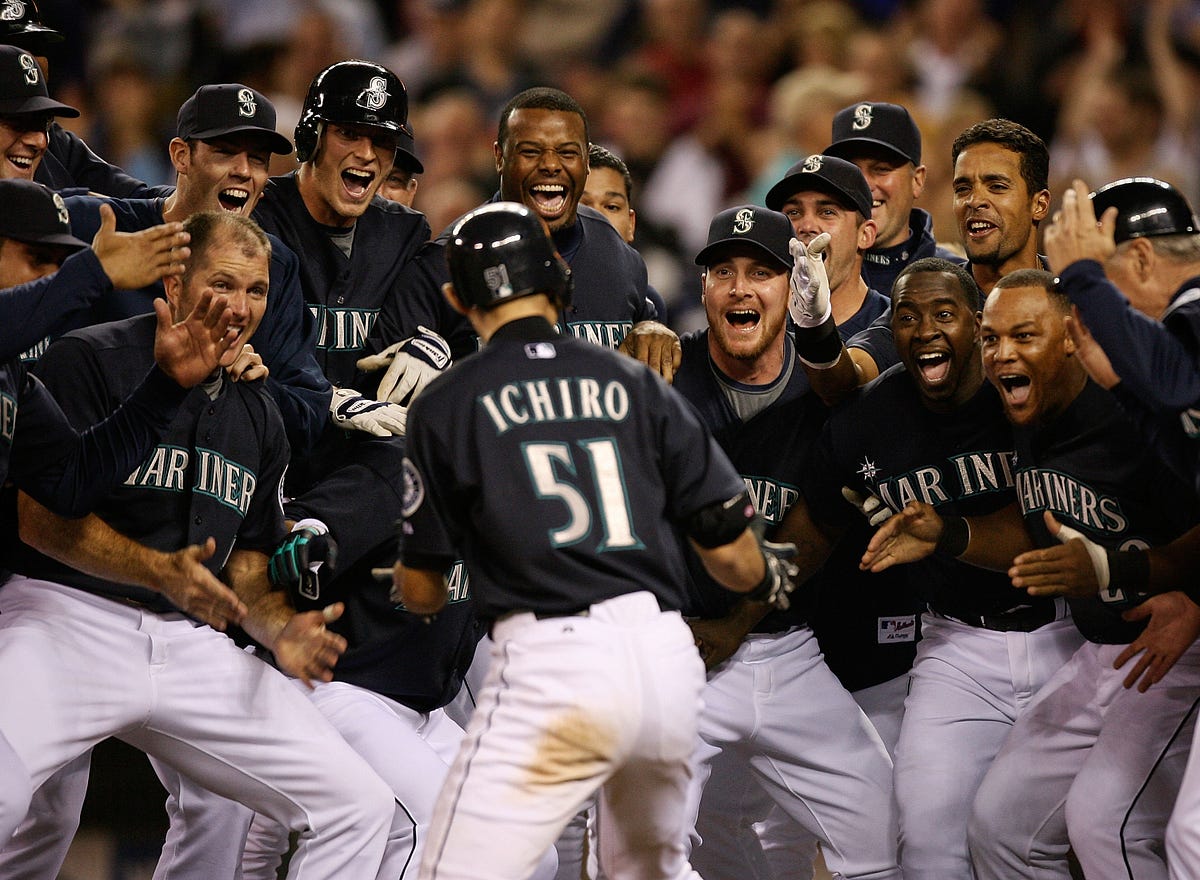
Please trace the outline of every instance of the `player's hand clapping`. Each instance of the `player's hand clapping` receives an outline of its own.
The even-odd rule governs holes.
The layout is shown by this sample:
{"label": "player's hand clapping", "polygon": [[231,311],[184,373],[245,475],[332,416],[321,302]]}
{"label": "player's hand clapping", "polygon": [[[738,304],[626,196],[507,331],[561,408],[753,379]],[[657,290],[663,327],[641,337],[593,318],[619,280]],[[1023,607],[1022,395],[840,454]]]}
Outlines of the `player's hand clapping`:
{"label": "player's hand clapping", "polygon": [[1045,231],[1044,246],[1047,259],[1053,271],[1060,272],[1076,261],[1088,259],[1103,262],[1113,255],[1116,249],[1114,234],[1118,212],[1114,206],[1107,209],[1098,222],[1089,195],[1090,189],[1082,180],[1076,179],[1063,196],[1062,204]]}
{"label": "player's hand clapping", "polygon": [[1060,524],[1050,512],[1045,511],[1044,520],[1049,531],[1060,542],[1059,546],[1028,551],[1017,556],[1008,572],[1014,587],[1025,589],[1030,596],[1065,596],[1078,598],[1095,597],[1103,586],[1108,584],[1108,564],[1105,549],[1093,542],[1076,529]]}
{"label": "player's hand clapping", "polygon": [[1174,591],[1152,596],[1122,615],[1128,621],[1150,619],[1147,628],[1114,660],[1113,669],[1120,669],[1130,660],[1137,656],[1137,661],[1123,682],[1125,688],[1132,688],[1136,683],[1138,692],[1143,693],[1163,678],[1179,658],[1200,636],[1200,608],[1182,592]]}
{"label": "player's hand clapping", "polygon": [[216,540],[210,537],[203,545],[192,545],[162,556],[165,566],[156,580],[156,585],[161,593],[183,612],[222,632],[229,624],[240,625],[248,610],[234,592],[217,578],[204,564],[216,551]]}
{"label": "player's hand clapping", "polygon": [[334,668],[341,654],[346,650],[347,642],[343,637],[328,630],[325,625],[340,618],[344,611],[343,603],[335,603],[321,610],[295,613],[288,621],[271,646],[272,652],[280,669],[311,688],[313,681],[327,682],[332,680]]}
{"label": "player's hand clapping", "polygon": [[925,558],[934,552],[942,535],[943,521],[932,506],[922,502],[912,501],[899,513],[887,520],[874,535],[860,561],[860,568],[873,572],[880,572],[898,564],[913,562]]}
{"label": "player's hand clapping", "polygon": [[450,347],[443,337],[423,326],[418,326],[418,332],[412,337],[390,345],[379,353],[358,360],[356,365],[360,370],[371,372],[386,367],[386,371],[377,388],[375,399],[408,407],[426,385],[452,364]]}
{"label": "player's hand clapping", "polygon": [[682,361],[682,351],[678,335],[663,324],[657,321],[641,321],[632,327],[618,347],[619,351],[645,364],[664,378],[668,383],[672,382],[675,373]]}
{"label": "player's hand clapping", "polygon": [[184,273],[186,260],[190,257],[190,234],[183,231],[183,224],[179,222],[166,223],[136,232],[117,232],[114,211],[109,204],[101,204],[99,208],[101,224],[92,242],[92,249],[114,288],[120,290],[133,290],[152,284],[167,275],[178,275]]}

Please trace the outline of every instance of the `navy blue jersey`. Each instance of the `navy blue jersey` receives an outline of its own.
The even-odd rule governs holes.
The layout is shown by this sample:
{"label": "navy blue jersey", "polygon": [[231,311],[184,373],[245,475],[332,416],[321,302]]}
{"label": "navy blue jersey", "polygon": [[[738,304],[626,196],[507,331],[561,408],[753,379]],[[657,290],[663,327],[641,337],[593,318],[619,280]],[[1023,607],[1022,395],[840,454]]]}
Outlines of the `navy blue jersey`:
{"label": "navy blue jersey", "polygon": [[[571,304],[560,317],[559,325],[572,335],[612,349],[618,346],[634,323],[658,317],[647,299],[647,270],[641,256],[621,238],[604,216],[585,206],[579,206],[575,223],[553,234],[554,246],[571,267],[574,287]],[[420,324],[445,336],[456,359],[476,349],[475,337],[466,319],[449,308],[442,292],[442,284],[451,281],[444,251],[450,230],[445,230],[433,241],[428,243],[403,274],[400,284],[403,295],[385,303],[371,344],[374,351],[412,335]]]}
{"label": "navy blue jersey", "polygon": [[615,596],[642,590],[655,594],[664,609],[677,610],[684,604],[685,563],[669,523],[679,523],[710,504],[723,502],[743,492],[743,482],[686,403],[644,365],[596,345],[556,333],[544,320],[535,318],[507,323],[483,348],[431,382],[410,410],[406,473],[404,563],[412,569],[441,570],[461,554],[471,575],[472,599],[481,618],[488,621],[514,609],[550,614],[573,613]]}
{"label": "navy blue jersey", "polygon": [[[329,419],[331,388],[314,359],[315,324],[305,306],[299,283],[300,265],[295,253],[274,236],[268,235],[272,250],[269,271],[270,287],[265,314],[251,342],[271,372],[265,383],[279,407],[287,429],[289,443],[299,452],[315,443]],[[115,213],[117,230],[128,232],[143,230],[163,223],[163,199],[102,199],[91,196],[74,196],[66,199],[73,235],[90,242],[100,227],[99,206],[107,201]],[[139,290],[114,291],[93,302],[90,310],[76,314],[57,332],[112,321],[152,312],[154,299],[164,296],[161,281]]]}
{"label": "navy blue jersey", "polygon": [[[444,706],[457,694],[482,632],[473,612],[466,575],[460,561],[452,565],[446,576],[451,587],[446,606],[430,624],[398,607],[389,599],[390,583],[382,583],[371,575],[371,567],[390,567],[396,558],[396,523],[402,514],[404,440],[400,438],[376,438],[360,434],[354,454],[304,495],[284,504],[287,519],[318,518],[329,525],[338,543],[338,564],[333,578],[307,606],[298,602],[297,609],[319,608],[337,600],[346,603],[345,614],[328,628],[346,637],[348,645],[334,670],[334,680],[347,682],[387,696],[423,713]],[[371,488],[370,517],[362,517],[363,491]]]}
{"label": "navy blue jersey", "polygon": [[[261,382],[229,382],[220,373],[220,389],[213,400],[201,386],[190,390],[161,440],[116,490],[103,497],[93,511],[115,530],[154,549],[170,552],[215,537],[217,553],[205,563],[216,574],[233,548],[270,552],[284,536],[279,486],[289,455],[280,413]],[[77,428],[86,427],[109,415],[130,393],[152,365],[156,317],[148,315],[74,331],[51,344],[34,369]],[[13,570],[105,595],[130,597],[159,609],[172,610],[169,601],[154,591],[95,578],[21,547],[25,550],[10,557]]]}
{"label": "navy blue jersey", "polygon": [[423,215],[402,205],[375,196],[365,212],[354,223],[352,258],[348,258],[328,236],[333,231],[314,220],[304,203],[293,174],[272,178],[252,215],[264,229],[282,239],[294,252],[302,255],[299,278],[303,296],[316,322],[316,358],[327,379],[338,387],[353,386],[357,371],[356,361],[365,354],[366,340],[384,303],[409,294],[399,282],[401,271],[431,234]]}
{"label": "navy blue jersey", "polygon": [[843,341],[850,339],[867,329],[884,314],[890,315],[890,301],[876,289],[870,287],[862,305],[852,317],[838,325],[838,332]]}
{"label": "navy blue jersey", "polygon": [[51,337],[76,327],[101,299],[112,294],[112,286],[94,252],[89,248],[69,255],[56,273],[0,291],[0,358],[7,359],[20,355],[23,361],[36,360],[44,350]]}
{"label": "navy blue jersey", "polygon": [[[970,401],[949,413],[935,413],[926,407],[910,374],[902,366],[890,369],[863,388],[832,415],[816,450],[802,490],[815,518],[835,524],[850,523],[862,516],[842,499],[842,485],[879,496],[892,510],[900,510],[911,500],[929,503],[942,515],[975,516],[994,512],[1014,502],[1013,436],[995,389],[986,381]],[[1051,599],[1032,599],[1013,587],[1006,573],[978,568],[937,554],[905,568],[912,589],[934,612],[966,620],[1003,614],[1017,608],[1051,604]]]}
{"label": "navy blue jersey", "polygon": [[48,148],[34,174],[34,180],[56,190],[79,189],[116,197],[145,198],[166,195],[171,187],[151,187],[97,156],[81,138],[64,128],[57,122],[53,122],[48,135]]}
{"label": "navy blue jersey", "polygon": [[125,403],[96,427],[81,426],[79,434],[44,385],[15,358],[0,365],[0,483],[10,479],[21,489],[60,516],[79,517],[90,511],[99,498],[108,493],[138,465],[171,423],[187,392],[155,367],[150,370]]}
{"label": "navy blue jersey", "polygon": [[[1041,428],[1016,430],[1016,492],[1028,528],[1039,546],[1055,546],[1056,542],[1043,523],[1043,511],[1050,510],[1060,522],[1072,526],[1102,546],[1119,549],[1167,544],[1198,521],[1197,502],[1189,484],[1172,473],[1146,442],[1111,395],[1090,381],[1072,403],[1057,417]],[[1069,600],[1077,627],[1089,641],[1122,645],[1133,640],[1146,624],[1128,623],[1121,619],[1120,612],[1102,604],[1098,598]]]}
{"label": "navy blue jersey", "polygon": [[[795,363],[780,398],[744,422],[729,402],[708,350],[708,329],[682,336],[683,358],[672,385],[692,406],[743,479],[757,511],[769,524],[769,538],[798,496],[798,485],[808,461],[808,451],[820,432],[828,410],[813,393],[789,343],[788,352]],[[686,615],[707,618],[725,617],[737,602],[739,597],[722,588],[707,574],[697,554],[685,545],[684,550],[691,578]],[[772,612],[755,627],[755,631],[776,632],[805,621],[807,603],[797,596],[787,612]],[[768,393],[777,386],[741,386],[725,378],[724,382],[749,393]],[[815,588],[811,582],[804,586],[806,598]]]}
{"label": "navy blue jersey", "polygon": [[915,208],[910,212],[909,225],[909,237],[899,244],[888,247],[874,247],[863,254],[862,276],[869,286],[881,292],[885,297],[890,299],[892,288],[897,276],[910,263],[925,257],[939,257],[960,265],[966,264],[966,260],[954,253],[938,246],[932,232],[932,217],[922,209]]}

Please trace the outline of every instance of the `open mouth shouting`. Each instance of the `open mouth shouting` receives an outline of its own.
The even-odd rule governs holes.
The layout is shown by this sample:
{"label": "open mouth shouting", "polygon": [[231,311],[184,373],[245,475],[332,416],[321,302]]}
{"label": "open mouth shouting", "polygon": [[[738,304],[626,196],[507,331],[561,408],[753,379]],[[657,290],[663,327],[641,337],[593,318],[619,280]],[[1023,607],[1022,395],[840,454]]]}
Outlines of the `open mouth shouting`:
{"label": "open mouth shouting", "polygon": [[1003,373],[996,377],[1003,400],[1006,406],[1018,410],[1028,402],[1032,388],[1030,376],[1013,373]]}
{"label": "open mouth shouting", "polygon": [[352,199],[359,200],[370,194],[371,186],[376,176],[373,172],[355,168],[347,168],[342,171],[341,176],[345,190]]}
{"label": "open mouth shouting", "polygon": [[984,238],[993,231],[998,229],[997,225],[989,221],[981,219],[973,219],[966,222],[966,227],[968,238],[973,241],[980,240]]}
{"label": "open mouth shouting", "polygon": [[231,213],[241,213],[249,201],[251,192],[241,187],[228,187],[219,192],[217,198],[222,210]]}
{"label": "open mouth shouting", "polygon": [[725,313],[726,324],[734,331],[740,333],[749,333],[757,329],[760,323],[761,316],[758,311],[751,309],[737,309]]}
{"label": "open mouth shouting", "polygon": [[568,191],[566,186],[562,184],[538,184],[533,186],[529,190],[533,206],[540,215],[548,220],[555,219],[563,214],[568,204]]}
{"label": "open mouth shouting", "polygon": [[936,387],[947,381],[950,374],[951,360],[950,353],[946,351],[932,351],[918,354],[916,358],[916,364],[924,383],[928,386]]}

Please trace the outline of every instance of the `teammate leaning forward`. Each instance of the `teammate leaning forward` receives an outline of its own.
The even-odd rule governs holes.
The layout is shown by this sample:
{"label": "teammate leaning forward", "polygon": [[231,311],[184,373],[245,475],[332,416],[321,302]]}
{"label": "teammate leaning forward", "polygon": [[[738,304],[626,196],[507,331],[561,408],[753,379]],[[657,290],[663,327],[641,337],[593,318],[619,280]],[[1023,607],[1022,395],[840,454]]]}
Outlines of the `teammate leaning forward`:
{"label": "teammate leaning forward", "polygon": [[453,228],[447,251],[452,279],[446,297],[469,318],[487,346],[432,382],[410,411],[402,562],[396,572],[404,603],[414,613],[437,613],[447,598],[442,574],[461,548],[479,616],[492,622],[492,664],[465,740],[438,799],[419,874],[425,880],[526,877],[572,816],[599,789],[600,863],[610,877],[683,878],[696,876],[684,858],[685,804],[704,670],[690,632],[680,617],[685,571],[673,524],[689,534],[713,576],[731,589],[770,601],[790,586],[775,545],[760,545],[748,527],[754,512],[743,482],[682,400],[659,377],[629,358],[554,332],[559,307],[570,306],[570,274],[534,215],[524,206],[497,202],[469,214]]}

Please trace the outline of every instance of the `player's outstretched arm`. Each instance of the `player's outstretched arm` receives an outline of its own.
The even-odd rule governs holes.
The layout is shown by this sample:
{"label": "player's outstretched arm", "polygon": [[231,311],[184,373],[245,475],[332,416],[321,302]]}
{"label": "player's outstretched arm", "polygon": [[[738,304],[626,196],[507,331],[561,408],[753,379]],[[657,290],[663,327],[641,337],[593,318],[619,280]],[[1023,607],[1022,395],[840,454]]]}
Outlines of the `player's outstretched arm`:
{"label": "player's outstretched arm", "polygon": [[624,337],[617,350],[643,363],[670,383],[682,362],[682,350],[678,335],[667,326],[656,320],[647,320],[636,323]]}
{"label": "player's outstretched arm", "polygon": [[221,575],[247,607],[241,626],[254,640],[272,652],[281,670],[311,687],[313,681],[332,681],[334,665],[347,646],[346,639],[328,630],[325,625],[340,618],[344,610],[343,603],[336,603],[321,610],[296,613],[284,591],[273,589],[268,579],[268,556],[252,550],[233,550]]}
{"label": "player's outstretched arm", "polygon": [[1139,692],[1144,692],[1163,678],[1178,659],[1200,636],[1200,606],[1181,591],[1172,591],[1153,596],[1122,615],[1128,621],[1149,619],[1149,623],[1136,640],[1126,647],[1113,663],[1114,669],[1120,669],[1130,660],[1136,657],[1137,661],[1124,680],[1124,687],[1131,688],[1136,684]]}
{"label": "player's outstretched arm", "polygon": [[102,267],[115,289],[124,290],[137,289],[157,282],[167,275],[178,275],[184,272],[190,252],[188,245],[190,236],[179,222],[167,223],[134,232],[117,232],[113,208],[105,202],[99,206],[100,227],[92,241],[92,248]]}
{"label": "player's outstretched arm", "polygon": [[874,572],[886,570],[894,565],[915,562],[937,552],[954,557],[975,566],[1001,571],[1009,570],[1016,555],[1033,548],[1033,542],[1024,526],[1020,513],[1015,503],[985,516],[966,518],[954,516],[942,518],[932,506],[922,502],[912,501],[900,512],[886,521],[873,536],[860,562],[860,568]]}
{"label": "player's outstretched arm", "polygon": [[145,587],[161,593],[184,612],[220,630],[242,621],[247,609],[232,591],[218,580],[203,564],[217,549],[211,537],[204,545],[192,545],[171,553],[151,549],[119,533],[94,514],[80,519],[68,519],[58,516],[23,492],[18,495],[19,536],[23,541],[42,553],[87,574],[115,582]]}

